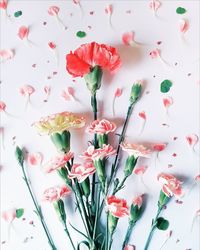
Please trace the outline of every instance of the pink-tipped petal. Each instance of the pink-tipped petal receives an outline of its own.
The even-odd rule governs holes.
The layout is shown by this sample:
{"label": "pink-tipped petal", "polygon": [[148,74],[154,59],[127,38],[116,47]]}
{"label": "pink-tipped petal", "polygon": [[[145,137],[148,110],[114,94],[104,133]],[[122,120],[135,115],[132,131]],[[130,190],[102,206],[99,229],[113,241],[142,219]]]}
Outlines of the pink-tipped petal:
{"label": "pink-tipped petal", "polygon": [[193,134],[186,136],[186,140],[187,142],[190,146],[194,146],[198,143],[199,139],[199,138],[196,134]]}
{"label": "pink-tipped petal", "polygon": [[182,19],[180,20],[179,21],[179,31],[184,34],[189,28],[189,24],[188,21],[187,21],[183,19]]}
{"label": "pink-tipped petal", "polygon": [[56,6],[50,6],[48,10],[48,14],[52,16],[57,16],[60,10],[60,8]]}
{"label": "pink-tipped petal", "polygon": [[21,26],[18,31],[18,36],[21,40],[26,39],[28,38],[29,30],[29,28],[25,26]]}

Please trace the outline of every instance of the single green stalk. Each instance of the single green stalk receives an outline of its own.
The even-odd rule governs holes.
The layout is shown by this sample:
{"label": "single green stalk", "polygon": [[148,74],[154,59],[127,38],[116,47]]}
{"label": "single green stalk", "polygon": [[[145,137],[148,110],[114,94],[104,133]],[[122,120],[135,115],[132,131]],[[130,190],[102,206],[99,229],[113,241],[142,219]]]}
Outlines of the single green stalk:
{"label": "single green stalk", "polygon": [[153,221],[153,223],[151,227],[150,233],[149,234],[145,245],[144,250],[148,250],[151,240],[153,236],[154,231],[156,228],[157,224],[157,220],[163,208],[163,206],[159,206],[158,209],[156,216]]}
{"label": "single green stalk", "polygon": [[131,234],[136,223],[134,222],[129,222],[129,224],[125,237],[122,248],[122,250],[124,250],[125,247],[128,243],[130,239]]}
{"label": "single green stalk", "polygon": [[31,197],[35,207],[36,212],[39,218],[45,233],[48,240],[49,245],[51,246],[52,250],[57,250],[57,249],[50,234],[46,224],[43,217],[41,209],[38,203],[37,202],[37,201],[30,185],[24,169],[24,165],[22,163],[21,166],[23,174],[23,178],[26,184]]}
{"label": "single green stalk", "polygon": [[76,247],[75,247],[72,239],[67,227],[66,222],[64,226],[64,231],[65,231],[67,235],[74,250],[76,250]]}

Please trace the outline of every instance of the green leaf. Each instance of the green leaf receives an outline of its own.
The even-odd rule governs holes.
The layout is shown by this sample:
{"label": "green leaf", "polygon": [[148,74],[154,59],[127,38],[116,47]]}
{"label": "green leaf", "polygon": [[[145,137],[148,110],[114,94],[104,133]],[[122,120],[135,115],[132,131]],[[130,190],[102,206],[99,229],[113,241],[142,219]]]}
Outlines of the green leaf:
{"label": "green leaf", "polygon": [[160,230],[167,230],[169,226],[169,221],[164,219],[163,217],[159,217],[156,222],[156,227]]}
{"label": "green leaf", "polygon": [[177,15],[178,14],[182,14],[186,13],[186,9],[182,7],[178,7],[176,10]]}
{"label": "green leaf", "polygon": [[166,79],[166,81],[165,79],[162,83],[161,81],[160,90],[163,94],[164,93],[170,92],[169,91],[172,86],[172,82],[171,81]]}
{"label": "green leaf", "polygon": [[16,217],[18,218],[22,217],[24,213],[24,209],[22,208],[18,208],[20,209],[16,209]]}
{"label": "green leaf", "polygon": [[80,38],[84,38],[86,36],[86,32],[82,31],[78,31],[76,34],[76,36]]}
{"label": "green leaf", "polygon": [[22,11],[16,11],[14,14],[15,17],[18,17],[22,15]]}
{"label": "green leaf", "polygon": [[22,149],[21,149],[17,146],[15,151],[15,155],[18,162],[20,166],[23,166],[24,161],[24,157]]}

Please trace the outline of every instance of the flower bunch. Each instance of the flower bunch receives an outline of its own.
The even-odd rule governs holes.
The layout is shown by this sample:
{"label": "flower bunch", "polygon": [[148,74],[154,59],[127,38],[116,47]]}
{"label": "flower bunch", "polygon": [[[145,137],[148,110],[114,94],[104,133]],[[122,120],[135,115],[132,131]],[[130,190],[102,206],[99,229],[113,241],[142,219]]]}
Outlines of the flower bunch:
{"label": "flower bunch", "polygon": [[[137,81],[132,85],[127,110],[122,129],[117,140],[114,145],[111,145],[110,138],[118,128],[115,123],[104,118],[102,120],[98,115],[97,90],[101,89],[101,80],[104,70],[114,73],[118,70],[121,64],[120,56],[115,48],[106,45],[94,42],[82,45],[74,51],[66,55],[66,70],[74,77],[83,77],[91,96],[91,105],[94,118],[86,129],[86,132],[93,136],[89,145],[77,158],[75,150],[71,145],[71,130],[84,128],[86,124],[86,118],[70,112],[63,112],[47,116],[34,123],[33,127],[38,131],[39,135],[48,135],[55,146],[57,152],[55,156],[45,163],[42,168],[46,174],[58,174],[63,181],[63,185],[49,188],[44,191],[43,196],[43,201],[47,201],[52,204],[59,218],[70,241],[72,249],[80,249],[80,245],[84,244],[91,250],[112,250],[113,236],[117,229],[118,221],[123,217],[127,217],[127,229],[122,246],[118,249],[130,249],[129,243],[132,232],[137,222],[141,217],[144,211],[144,193],[140,194],[128,202],[124,199],[118,197],[118,192],[122,190],[126,185],[126,181],[133,173],[139,158],[150,158],[152,150],[143,145],[134,143],[126,142],[125,137],[127,127],[134,106],[138,101],[142,94],[142,85],[141,81]],[[173,195],[182,195],[181,183],[173,176],[169,174],[158,174],[158,180],[162,185],[162,189],[158,203],[158,212],[153,222],[150,234],[145,247],[147,250],[154,230],[164,223],[165,219],[158,217],[163,208]],[[25,169],[25,156],[23,150],[18,147],[16,149],[16,158],[22,170],[24,178],[45,233],[52,249],[57,249],[51,237],[46,224],[40,207],[34,194]],[[79,225],[73,224],[69,224],[71,228],[67,225],[67,209],[64,200],[67,199],[69,193],[75,200],[76,207],[84,227],[84,231],[79,231]],[[85,239],[76,245],[76,241],[73,240],[70,233],[71,230],[75,230],[79,234],[85,238]],[[123,152],[126,159],[123,167],[123,178],[119,179],[118,172],[121,157]],[[101,226],[103,217],[106,217],[107,222],[105,226]]]}

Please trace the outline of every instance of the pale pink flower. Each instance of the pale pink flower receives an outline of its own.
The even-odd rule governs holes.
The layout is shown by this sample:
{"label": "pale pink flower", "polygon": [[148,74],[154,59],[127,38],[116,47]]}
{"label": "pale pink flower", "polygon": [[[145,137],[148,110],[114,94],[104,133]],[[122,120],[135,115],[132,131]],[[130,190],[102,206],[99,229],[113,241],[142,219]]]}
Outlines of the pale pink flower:
{"label": "pale pink flower", "polygon": [[28,163],[32,166],[37,166],[41,165],[41,164],[43,160],[43,155],[39,152],[35,152],[37,153],[28,153],[28,158],[27,156]]}
{"label": "pale pink flower", "polygon": [[70,194],[71,190],[64,185],[65,186],[57,186],[46,189],[43,194],[43,199],[44,201],[48,201],[52,203],[57,201],[61,199],[69,194]]}
{"label": "pale pink flower", "polygon": [[114,132],[116,129],[116,127],[115,123],[109,121],[105,119],[101,120],[97,120],[93,121],[87,129],[87,133],[88,132],[91,134],[101,134],[99,135],[107,134],[111,132]]}
{"label": "pale pink flower", "polygon": [[162,173],[160,173],[157,177],[158,181],[162,184],[162,190],[165,195],[169,197],[173,196],[174,195],[178,197],[183,195],[182,187],[181,186],[182,182],[181,182],[174,176],[170,174]]}
{"label": "pale pink flower", "polygon": [[118,198],[114,196],[110,196],[106,198],[108,199],[106,201],[107,205],[107,208],[110,213],[115,217],[119,218],[129,215],[129,210],[126,200]]}
{"label": "pale pink flower", "polygon": [[18,36],[21,40],[26,39],[28,38],[29,32],[29,28],[25,26],[21,26],[18,31]]}
{"label": "pale pink flower", "polygon": [[137,158],[138,157],[142,157],[149,158],[151,153],[151,150],[148,149],[142,145],[134,144],[123,142],[121,145],[122,150],[128,153],[130,157],[132,155],[133,155]]}
{"label": "pale pink flower", "polygon": [[79,183],[83,182],[86,178],[95,173],[96,169],[93,164],[92,162],[86,162],[82,164],[73,164],[71,171],[68,171],[68,178],[71,179],[77,178],[77,179]]}
{"label": "pale pink flower", "polygon": [[44,171],[47,173],[49,173],[53,171],[61,168],[65,166],[67,162],[71,160],[74,156],[75,155],[71,152],[66,153],[68,154],[63,154],[57,155],[57,156],[53,158],[48,162],[44,165]]}
{"label": "pale pink flower", "polygon": [[5,211],[3,211],[1,215],[4,220],[9,223],[13,223],[12,222],[16,217],[16,209],[9,209]]}
{"label": "pale pink flower", "polygon": [[135,197],[132,202],[132,203],[134,206],[138,206],[139,209],[142,205],[143,201],[143,196],[141,195],[142,196]]}
{"label": "pale pink flower", "polygon": [[104,144],[102,148],[95,149],[95,147],[93,146],[89,146],[87,150],[84,152],[83,153],[80,157],[84,159],[84,160],[91,161],[96,161],[100,159],[101,160],[109,156],[114,155],[116,154],[116,150],[110,145],[109,144],[107,145]]}

